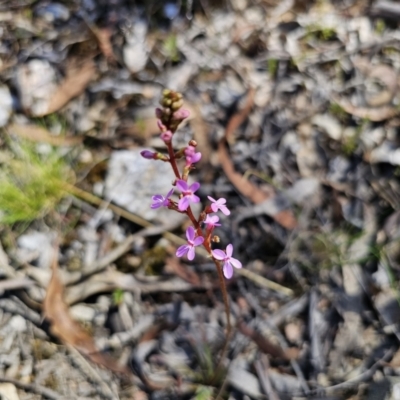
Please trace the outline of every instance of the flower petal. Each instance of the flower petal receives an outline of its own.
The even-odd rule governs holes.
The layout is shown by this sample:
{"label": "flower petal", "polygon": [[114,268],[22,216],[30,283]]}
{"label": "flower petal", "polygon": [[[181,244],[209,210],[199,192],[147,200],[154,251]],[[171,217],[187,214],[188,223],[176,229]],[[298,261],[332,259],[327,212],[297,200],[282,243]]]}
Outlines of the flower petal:
{"label": "flower petal", "polygon": [[188,251],[188,252],[187,256],[188,260],[192,261],[194,259],[195,255],[195,251],[194,247],[190,247]]}
{"label": "flower petal", "polygon": [[194,195],[189,196],[191,202],[194,203],[198,203],[200,202],[200,198],[197,196],[193,194]]}
{"label": "flower petal", "polygon": [[199,236],[194,239],[193,244],[194,246],[198,246],[202,244],[204,242],[204,238],[201,236]]}
{"label": "flower petal", "polygon": [[194,182],[194,183],[190,185],[189,190],[194,193],[195,192],[200,188],[200,183],[196,182]]}
{"label": "flower petal", "polygon": [[238,269],[242,268],[242,263],[238,260],[234,258],[230,258],[230,262],[232,266]]}
{"label": "flower petal", "polygon": [[226,200],[225,198],[221,198],[216,201],[216,202],[218,205],[222,205],[226,204]]}
{"label": "flower petal", "polygon": [[188,240],[188,241],[193,242],[193,241],[195,237],[195,231],[193,227],[191,226],[189,226],[186,231],[186,236]]}
{"label": "flower petal", "polygon": [[219,208],[224,215],[230,215],[230,211],[226,206],[222,205]]}
{"label": "flower petal", "polygon": [[195,155],[190,156],[190,159],[191,163],[196,163],[201,160],[202,155],[199,151],[198,153],[193,154]]}
{"label": "flower petal", "polygon": [[225,262],[223,267],[223,271],[224,275],[227,279],[230,279],[233,275],[233,269],[230,263],[229,262]]}
{"label": "flower petal", "polygon": [[210,201],[214,203],[216,202],[216,200],[210,196],[207,196]]}
{"label": "flower petal", "polygon": [[232,244],[228,244],[226,248],[226,255],[230,258],[232,256],[233,252],[233,246]]}
{"label": "flower petal", "polygon": [[188,190],[188,186],[186,181],[182,180],[178,180],[176,183],[176,187],[182,192],[184,192]]}
{"label": "flower petal", "polygon": [[177,249],[176,254],[177,257],[181,257],[185,255],[188,251],[189,250],[189,246],[187,245],[183,245],[181,246]]}
{"label": "flower petal", "polygon": [[166,196],[166,199],[170,198],[174,192],[174,188],[172,188],[168,193]]}
{"label": "flower petal", "polygon": [[178,205],[178,209],[181,211],[186,211],[189,206],[189,200],[187,196],[185,196],[179,200]]}
{"label": "flower petal", "polygon": [[154,203],[150,205],[151,209],[157,209],[161,207],[163,205],[160,203]]}
{"label": "flower petal", "polygon": [[219,249],[214,249],[216,250],[212,250],[212,254],[215,259],[219,260],[223,260],[227,257],[226,256],[225,252]]}
{"label": "flower petal", "polygon": [[211,208],[213,212],[217,212],[218,210],[218,205],[216,203],[212,203],[211,206]]}

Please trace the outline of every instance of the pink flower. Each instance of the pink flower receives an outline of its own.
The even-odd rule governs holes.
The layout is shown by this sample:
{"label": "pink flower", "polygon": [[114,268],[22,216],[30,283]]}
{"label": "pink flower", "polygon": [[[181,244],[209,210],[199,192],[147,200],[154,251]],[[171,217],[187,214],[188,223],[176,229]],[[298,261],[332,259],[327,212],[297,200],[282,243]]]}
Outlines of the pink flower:
{"label": "pink flower", "polygon": [[216,259],[224,262],[223,266],[223,270],[224,276],[228,279],[230,279],[233,275],[233,270],[232,266],[239,269],[243,267],[240,261],[232,257],[231,257],[233,252],[233,248],[232,244],[228,244],[226,248],[226,253],[220,249],[212,250],[212,256]]}
{"label": "pink flower", "polygon": [[200,236],[196,237],[195,236],[195,231],[193,227],[189,226],[186,231],[186,235],[188,242],[188,244],[184,245],[181,246],[177,249],[176,254],[177,257],[181,257],[185,255],[187,252],[187,257],[190,261],[194,259],[195,255],[195,247],[200,245],[204,242],[204,238]]}
{"label": "pink flower", "polygon": [[147,159],[155,159],[156,153],[149,150],[144,150],[140,152],[141,156]]}
{"label": "pink flower", "polygon": [[163,123],[159,118],[157,121],[157,125],[161,132],[163,132],[167,130],[166,126]]}
{"label": "pink flower", "polygon": [[189,117],[190,113],[190,111],[186,109],[182,108],[174,112],[173,117],[174,120],[178,120],[180,121],[185,119]]}
{"label": "pink flower", "polygon": [[191,165],[198,162],[201,158],[202,156],[200,152],[195,153],[196,148],[194,146],[190,146],[190,145],[185,149],[186,163],[187,165]]}
{"label": "pink flower", "polygon": [[207,224],[207,229],[211,230],[212,229],[216,226],[221,226],[221,224],[218,224],[219,220],[219,217],[215,215],[211,216],[210,214],[207,214],[206,218],[204,221],[205,224]]}
{"label": "pink flower", "polygon": [[219,209],[223,214],[227,215],[230,215],[230,210],[225,206],[226,200],[225,198],[221,198],[217,200],[209,196],[208,195],[208,199],[212,202],[211,206],[211,210],[212,208],[213,212],[217,212]]}
{"label": "pink flower", "polygon": [[178,205],[178,209],[181,211],[186,211],[190,204],[190,202],[195,203],[201,202],[200,201],[199,197],[194,194],[194,192],[195,192],[199,189],[200,185],[198,182],[194,182],[192,185],[188,186],[187,182],[183,180],[178,180],[176,183],[176,187],[181,191],[184,196],[179,200]]}
{"label": "pink flower", "polygon": [[173,134],[172,133],[170,130],[165,130],[167,131],[163,131],[160,136],[161,138],[164,142],[164,143],[168,143],[171,142]]}
{"label": "pink flower", "polygon": [[174,189],[171,189],[165,197],[161,195],[156,195],[152,196],[152,200],[153,202],[150,207],[153,209],[156,209],[162,207],[168,207],[170,201],[169,199],[172,195],[174,191]]}

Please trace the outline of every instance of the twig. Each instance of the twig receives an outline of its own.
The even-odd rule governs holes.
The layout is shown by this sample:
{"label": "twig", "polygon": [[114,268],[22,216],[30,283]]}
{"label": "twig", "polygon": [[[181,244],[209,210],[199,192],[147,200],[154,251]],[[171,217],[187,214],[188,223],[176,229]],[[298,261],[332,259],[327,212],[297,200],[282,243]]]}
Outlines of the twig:
{"label": "twig", "polygon": [[263,354],[260,360],[255,361],[254,365],[262,387],[269,400],[279,400],[279,398],[273,387],[270,379],[267,372],[269,368],[269,361],[267,356]]}
{"label": "twig", "polygon": [[326,395],[333,395],[338,392],[344,390],[351,388],[356,385],[371,378],[379,367],[384,363],[390,360],[394,353],[396,349],[391,347],[384,355],[383,357],[376,362],[367,370],[358,376],[347,381],[329,387],[316,389],[309,392],[308,394],[309,396],[325,394]]}
{"label": "twig", "polygon": [[290,297],[293,297],[294,293],[292,289],[287,288],[273,281],[267,279],[247,269],[242,268],[244,269],[239,269],[235,271],[240,275],[243,276],[257,284],[262,287],[268,288],[269,289],[274,290],[283,294]]}
{"label": "twig", "polygon": [[98,392],[103,398],[114,400],[118,399],[118,395],[116,395],[104,381],[104,380],[89,362],[81,355],[79,351],[74,348],[73,346],[67,345],[67,347],[73,362],[86,376],[89,380],[98,386]]}
{"label": "twig", "polygon": [[52,400],[65,400],[66,398],[65,397],[60,395],[52,390],[37,384],[26,384],[14,379],[4,377],[0,377],[0,382],[5,383],[10,383],[19,388],[28,392],[32,392],[39,395]]}

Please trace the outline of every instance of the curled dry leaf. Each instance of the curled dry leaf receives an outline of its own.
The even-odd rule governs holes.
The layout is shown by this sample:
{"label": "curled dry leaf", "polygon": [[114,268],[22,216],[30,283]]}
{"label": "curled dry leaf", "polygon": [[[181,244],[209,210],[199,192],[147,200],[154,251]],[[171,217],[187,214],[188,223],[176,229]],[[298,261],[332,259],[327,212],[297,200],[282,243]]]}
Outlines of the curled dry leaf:
{"label": "curled dry leaf", "polygon": [[239,332],[253,340],[257,345],[262,352],[270,355],[276,358],[287,360],[292,360],[298,357],[298,349],[295,348],[283,349],[279,346],[273,343],[265,337],[259,332],[251,328],[242,321],[240,321],[237,326]]}
{"label": "curled dry leaf", "polygon": [[64,301],[64,288],[59,276],[57,258],[57,250],[53,260],[52,269],[53,273],[49,284],[43,306],[44,317],[51,323],[51,333],[57,337],[65,344],[71,345],[93,362],[117,373],[130,374],[129,370],[126,366],[122,366],[118,364],[113,360],[100,352],[97,348],[92,337],[86,332],[82,328],[71,316],[67,305]]}
{"label": "curled dry leaf", "polygon": [[383,121],[387,119],[391,118],[399,114],[399,110],[395,107],[389,105],[378,107],[357,107],[350,103],[350,101],[346,99],[341,99],[337,97],[333,97],[333,101],[337,104],[346,112],[357,117],[369,120],[375,122]]}
{"label": "curled dry leaf", "polygon": [[95,76],[96,69],[95,68],[95,64],[92,58],[88,58],[82,62],[70,62],[66,72],[65,78],[57,88],[49,102],[48,108],[41,116],[47,115],[56,112],[68,103],[72,99],[81,94],[85,89],[89,83]]}
{"label": "curled dry leaf", "polygon": [[[225,132],[225,137],[220,142],[218,148],[218,152],[222,168],[230,181],[237,189],[241,193],[249,199],[255,204],[260,204],[267,200],[270,196],[245,178],[239,173],[236,171],[227,151],[226,142],[228,142],[236,129],[243,123],[250,111],[253,105],[255,93],[255,89],[250,89],[244,108],[237,113],[233,115],[229,122]],[[270,216],[274,219],[281,225],[287,229],[293,229],[298,225],[295,217],[291,210],[282,210]]]}

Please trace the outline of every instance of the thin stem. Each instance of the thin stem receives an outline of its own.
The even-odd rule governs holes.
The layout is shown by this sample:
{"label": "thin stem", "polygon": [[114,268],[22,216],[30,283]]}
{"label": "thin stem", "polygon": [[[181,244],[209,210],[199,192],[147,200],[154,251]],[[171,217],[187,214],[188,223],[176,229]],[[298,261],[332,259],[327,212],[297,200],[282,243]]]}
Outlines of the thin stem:
{"label": "thin stem", "polygon": [[[227,325],[226,340],[224,341],[224,345],[219,358],[215,371],[215,377],[219,376],[218,375],[218,371],[221,369],[223,361],[227,352],[231,334],[232,333],[232,329],[230,317],[229,303],[227,291],[223,273],[221,265],[218,261],[214,259],[215,264],[217,268],[221,291],[223,296],[225,311],[227,318]],[[219,392],[217,397],[219,398],[221,394],[222,388]]]}
{"label": "thin stem", "polygon": [[174,152],[171,141],[170,143],[166,143],[170,160],[170,163],[173,169],[175,175],[177,179],[181,179],[181,178],[177,164]]}
{"label": "thin stem", "polygon": [[187,214],[190,219],[192,222],[195,228],[196,229],[199,236],[203,236],[201,231],[200,226],[193,213],[190,206],[189,206],[187,210]]}

